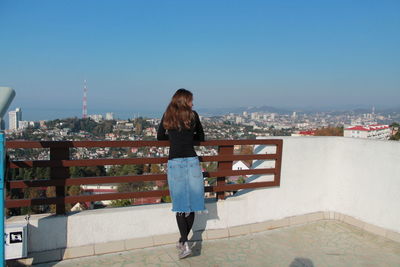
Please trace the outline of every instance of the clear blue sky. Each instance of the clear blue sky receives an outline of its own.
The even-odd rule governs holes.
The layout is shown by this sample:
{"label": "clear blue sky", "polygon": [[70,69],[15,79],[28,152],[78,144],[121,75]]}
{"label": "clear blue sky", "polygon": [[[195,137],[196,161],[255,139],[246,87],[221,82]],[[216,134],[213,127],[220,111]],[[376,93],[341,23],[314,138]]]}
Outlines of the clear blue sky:
{"label": "clear blue sky", "polygon": [[307,107],[358,105],[383,107],[400,106],[400,1],[374,0],[344,1],[318,0],[234,1],[187,1],[152,0],[134,1],[67,0],[63,1],[27,1],[1,0],[0,5],[0,86],[12,86],[18,94],[11,107],[22,107],[26,119],[42,112],[44,119],[61,114],[68,116],[81,115],[83,79],[88,79],[88,113],[109,111],[117,113],[162,112],[176,89],[183,87],[193,91],[195,95],[195,108],[246,106]]}

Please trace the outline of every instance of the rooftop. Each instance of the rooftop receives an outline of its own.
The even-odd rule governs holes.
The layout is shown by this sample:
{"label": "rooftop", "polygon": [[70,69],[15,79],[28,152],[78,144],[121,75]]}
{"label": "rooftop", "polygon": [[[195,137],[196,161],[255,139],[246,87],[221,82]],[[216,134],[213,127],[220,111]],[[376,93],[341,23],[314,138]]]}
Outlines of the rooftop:
{"label": "rooftop", "polygon": [[346,130],[350,130],[367,131],[371,131],[387,129],[391,128],[388,126],[390,125],[380,125],[376,124],[378,125],[371,125],[367,126],[359,125],[350,127],[345,129]]}
{"label": "rooftop", "polygon": [[[236,190],[235,194],[223,200],[213,200],[205,203],[209,213],[197,216],[193,228],[195,234],[192,240],[196,241],[194,256],[179,261],[174,245],[179,236],[170,203],[94,210],[63,214],[39,214],[30,216],[28,227],[28,258],[20,261],[28,265],[41,264],[52,267],[58,260],[57,266],[187,266],[248,266],[400,266],[400,211],[398,207],[400,200],[400,143],[395,141],[365,140],[341,137],[281,137],[282,145],[274,146],[274,140],[254,140],[209,141],[202,144],[221,147],[219,156],[202,156],[203,161],[221,161],[229,164],[207,174],[214,177],[253,173],[243,185],[218,185],[208,188],[210,192],[229,191]],[[87,160],[56,159],[48,161],[11,162],[10,167],[40,166],[45,163],[55,168],[67,168],[76,164],[121,164],[135,164],[143,160],[160,163],[166,162],[165,158],[147,158]],[[122,182],[128,177],[69,178],[65,176],[64,181],[54,180],[39,182],[51,186],[91,183],[91,179],[108,183],[112,180]],[[103,195],[87,196],[61,196],[45,200],[60,206],[76,200],[95,200],[106,197]],[[242,142],[260,142],[265,144],[254,145],[253,155],[232,155],[234,144]],[[233,160],[254,158],[253,170],[232,171]],[[6,203],[11,207],[15,205],[32,205],[44,203],[42,199],[8,199]],[[106,145],[133,146],[137,145],[168,146],[163,143],[118,142]],[[27,186],[43,186],[37,182],[15,181],[9,183],[12,188],[23,188]],[[7,224],[26,223],[24,216],[13,216],[7,220]],[[71,143],[66,145],[97,146],[102,142]],[[153,191],[145,194],[164,195],[165,191]],[[111,200],[128,194],[113,193]],[[165,179],[165,174],[150,176],[155,179]],[[143,192],[133,192],[129,197],[141,196]],[[128,178],[134,180],[142,177],[133,176]],[[50,144],[61,147],[63,143]],[[257,184],[264,188],[254,189]],[[49,143],[42,142],[43,147]]]}
{"label": "rooftop", "polygon": [[215,240],[199,241],[193,243],[193,255],[180,261],[177,256],[177,251],[174,245],[167,245],[118,253],[68,260],[57,263],[38,264],[34,266],[49,267],[91,266],[95,267],[108,266],[220,266],[287,266],[291,267],[340,266],[364,267],[369,266],[399,266],[400,260],[400,244],[376,235],[368,233],[358,228],[339,221],[322,220],[317,222],[229,238]]}

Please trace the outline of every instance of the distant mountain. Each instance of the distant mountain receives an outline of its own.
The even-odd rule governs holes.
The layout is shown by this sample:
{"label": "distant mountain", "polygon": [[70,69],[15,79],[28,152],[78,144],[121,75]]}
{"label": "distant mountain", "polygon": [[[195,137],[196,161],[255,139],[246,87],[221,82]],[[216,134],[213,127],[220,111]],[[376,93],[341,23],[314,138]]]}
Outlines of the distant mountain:
{"label": "distant mountain", "polygon": [[263,106],[259,107],[250,107],[243,111],[252,112],[259,112],[272,113],[285,114],[289,114],[293,112],[294,111],[290,109],[278,108],[267,106]]}
{"label": "distant mountain", "polygon": [[388,113],[386,114],[393,113],[400,113],[400,106],[398,107],[388,108],[380,110],[378,108],[378,111],[382,111],[382,113]]}
{"label": "distant mountain", "polygon": [[210,116],[218,116],[227,114],[232,113],[237,114],[241,114],[246,111],[246,112],[250,113],[254,112],[273,113],[284,114],[288,114],[292,113],[292,111],[287,109],[278,108],[266,106],[263,106],[259,107],[238,107],[216,108],[199,108],[197,111],[203,115]]}

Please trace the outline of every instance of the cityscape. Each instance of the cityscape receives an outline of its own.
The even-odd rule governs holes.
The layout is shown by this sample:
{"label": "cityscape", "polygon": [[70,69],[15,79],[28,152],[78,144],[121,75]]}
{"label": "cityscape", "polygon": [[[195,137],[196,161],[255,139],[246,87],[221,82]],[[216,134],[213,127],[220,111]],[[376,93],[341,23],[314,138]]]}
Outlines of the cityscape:
{"label": "cityscape", "polygon": [[[346,133],[356,126],[359,131],[372,130],[371,126],[376,128],[380,126],[387,134],[374,138],[387,140],[396,135],[400,119],[400,112],[383,113],[377,112],[373,106],[370,111],[366,110],[356,111],[311,112],[303,113],[294,111],[290,113],[279,113],[263,111],[252,112],[244,111],[240,114],[232,113],[221,115],[205,115],[199,114],[204,127],[207,139],[247,139],[268,136],[290,136],[315,135],[315,130],[327,128],[342,128],[342,136],[352,136]],[[23,120],[21,107],[9,112],[9,126],[6,131],[8,140],[20,139],[29,133],[29,140],[50,140],[54,141],[69,140],[81,140],[86,138],[98,140],[132,140],[155,140],[157,133],[157,128],[161,118],[149,118],[143,117],[127,119],[116,119],[113,112],[109,112],[104,115],[100,114],[85,115],[87,111],[83,111],[82,119],[86,119],[97,125],[107,124],[107,128],[102,131],[94,132],[76,129],[66,122],[80,119],[78,118],[70,118],[50,120],[30,121]]]}
{"label": "cityscape", "polygon": [[[294,112],[288,114],[263,111],[252,112],[244,111],[240,114],[231,113],[213,116],[200,116],[207,140],[232,140],[266,138],[273,136],[338,136],[354,138],[385,140],[400,140],[399,128],[400,114],[395,112],[389,114],[377,112],[373,106],[370,111],[358,112],[351,111],[306,113]],[[104,115],[100,114],[89,114],[84,109],[82,118],[68,118],[45,121],[23,121],[22,108],[18,108],[9,112],[9,126],[6,132],[8,140],[55,141],[136,141],[144,140],[149,141],[156,140],[160,118],[148,118],[138,117],[124,120],[115,118],[113,113],[109,112]],[[85,148],[72,149],[71,159],[131,158],[136,157],[168,157],[169,147],[115,148]],[[88,170],[72,170],[72,177],[100,175],[126,175],[130,173],[161,173],[166,171],[164,164],[150,164],[152,165],[129,168],[106,166]],[[157,182],[153,184],[144,183],[131,187],[121,184],[85,185],[74,189],[77,193],[95,194],[152,189],[161,189],[166,187],[166,182]],[[71,210],[78,210],[101,207],[135,205],[154,203],[167,200],[160,198],[142,198],[128,201],[102,201],[98,203],[87,203],[85,207],[79,202],[77,207],[71,207]],[[9,156],[11,160],[49,160],[49,151],[45,149],[35,149],[22,153],[17,150],[9,149]],[[196,147],[198,155],[209,156],[218,154],[217,148],[209,147]],[[252,162],[236,161],[233,165],[232,170],[252,169]],[[228,177],[228,183],[246,183],[246,176]],[[252,153],[253,147],[246,147],[236,146],[237,153]],[[214,170],[217,165],[210,163],[203,163],[203,170]],[[36,178],[27,176],[23,173],[13,175],[18,179]],[[205,185],[215,183],[215,178],[208,178]],[[35,211],[41,213],[49,210],[42,208]],[[207,193],[206,197],[215,197],[215,194]]]}
{"label": "cityscape", "polygon": [[[5,0],[0,2],[1,47],[0,52],[0,155],[0,187],[4,200],[0,202],[4,215],[0,223],[4,236],[0,252],[0,266],[94,266],[283,266],[287,267],[354,266],[400,266],[400,49],[400,1],[233,1],[229,0],[209,1],[160,0],[146,1],[21,1]],[[190,115],[195,115],[194,131],[177,132],[172,129],[188,126]],[[204,130],[205,141],[199,127],[199,119]],[[163,117],[165,129],[158,130]],[[190,107],[198,114],[190,114]]]}

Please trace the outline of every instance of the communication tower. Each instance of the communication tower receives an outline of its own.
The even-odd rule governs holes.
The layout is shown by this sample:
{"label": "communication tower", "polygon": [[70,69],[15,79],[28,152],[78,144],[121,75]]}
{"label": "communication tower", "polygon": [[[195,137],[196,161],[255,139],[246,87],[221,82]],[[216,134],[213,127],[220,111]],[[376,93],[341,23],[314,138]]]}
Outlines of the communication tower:
{"label": "communication tower", "polygon": [[87,118],[87,89],[86,80],[84,80],[83,97],[83,105],[82,118]]}

